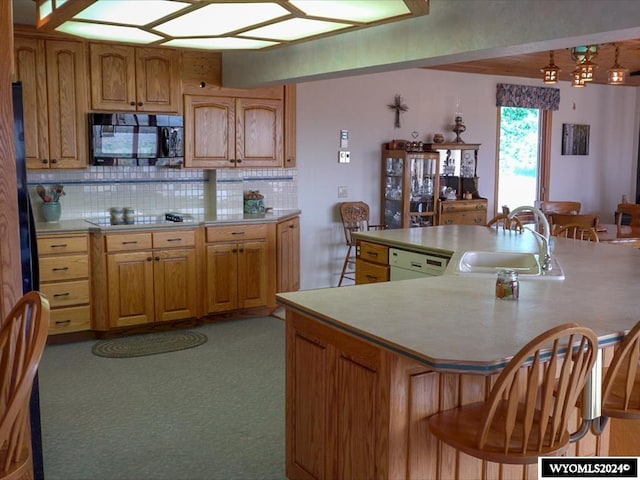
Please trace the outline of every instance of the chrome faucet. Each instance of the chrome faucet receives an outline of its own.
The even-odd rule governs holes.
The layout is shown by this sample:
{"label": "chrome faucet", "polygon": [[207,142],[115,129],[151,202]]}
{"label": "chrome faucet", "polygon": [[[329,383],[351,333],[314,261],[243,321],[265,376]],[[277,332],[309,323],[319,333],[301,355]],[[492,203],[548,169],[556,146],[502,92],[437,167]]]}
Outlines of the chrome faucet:
{"label": "chrome faucet", "polygon": [[530,206],[520,206],[512,210],[508,215],[508,219],[513,218],[518,213],[524,211],[529,211],[533,212],[542,226],[543,234],[541,234],[533,229],[529,229],[535,236],[539,244],[539,256],[541,260],[541,267],[543,271],[549,271],[552,269],[550,247],[550,225],[544,213],[536,207]]}

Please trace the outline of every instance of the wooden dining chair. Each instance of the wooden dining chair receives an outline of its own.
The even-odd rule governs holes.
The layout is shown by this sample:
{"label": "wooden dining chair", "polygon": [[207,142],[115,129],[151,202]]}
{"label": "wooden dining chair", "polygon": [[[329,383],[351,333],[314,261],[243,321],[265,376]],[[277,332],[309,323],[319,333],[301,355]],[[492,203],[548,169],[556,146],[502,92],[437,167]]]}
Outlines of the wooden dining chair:
{"label": "wooden dining chair", "polygon": [[35,375],[45,347],[48,331],[50,316],[48,300],[41,293],[33,291],[26,294],[21,298],[2,322],[0,331],[0,480],[12,480],[33,478],[33,472],[30,427],[29,422],[29,403]]}
{"label": "wooden dining chair", "polygon": [[599,243],[599,238],[596,229],[593,227],[587,227],[580,223],[568,223],[554,230],[554,236],[559,237],[568,238]]}
{"label": "wooden dining chair", "polygon": [[579,224],[587,228],[593,228],[597,231],[599,220],[599,216],[592,214],[571,214],[553,213],[548,215],[552,235],[555,234],[555,230],[567,224]]}
{"label": "wooden dining chair", "polygon": [[622,203],[618,205],[616,211],[616,224],[619,228],[622,224],[623,218],[625,216],[629,219],[628,224],[632,227],[640,227],[640,204]]}
{"label": "wooden dining chair", "polygon": [[563,214],[579,214],[581,207],[581,202],[573,201],[540,201],[540,210],[544,213],[548,215],[556,213]]}
{"label": "wooden dining chair", "polygon": [[440,440],[456,449],[474,457],[494,462],[513,464],[531,464],[537,462],[539,456],[563,455],[570,443],[569,421],[587,378],[595,362],[598,345],[597,337],[591,329],[575,323],[570,323],[554,327],[534,338],[515,355],[499,375],[487,399],[441,412],[428,418],[429,430]]}
{"label": "wooden dining chair", "polygon": [[502,227],[506,230],[512,230],[519,231],[521,234],[523,231],[523,225],[522,221],[518,218],[514,217],[510,219],[507,214],[501,213],[503,214],[498,214],[488,221],[486,225],[488,227]]}
{"label": "wooden dining chair", "polygon": [[355,202],[342,202],[339,206],[343,227],[347,249],[338,285],[340,287],[345,279],[349,279],[355,281],[355,263],[356,257],[355,252],[356,242],[350,234],[355,231],[383,230],[387,226],[376,224],[370,224],[369,221],[370,212],[369,205],[361,201]]}

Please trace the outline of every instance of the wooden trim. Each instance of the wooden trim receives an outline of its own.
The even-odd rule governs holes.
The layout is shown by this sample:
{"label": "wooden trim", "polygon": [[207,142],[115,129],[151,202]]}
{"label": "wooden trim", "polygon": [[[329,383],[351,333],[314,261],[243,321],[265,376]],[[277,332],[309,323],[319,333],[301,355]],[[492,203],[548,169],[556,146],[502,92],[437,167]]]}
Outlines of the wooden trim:
{"label": "wooden trim", "polygon": [[539,186],[540,191],[538,193],[539,197],[539,201],[545,201],[549,200],[550,177],[551,163],[551,150],[552,128],[552,121],[553,113],[549,110],[542,110],[542,116],[540,128],[540,166],[539,177],[540,181]]}
{"label": "wooden trim", "polygon": [[0,54],[0,124],[10,128],[0,128],[0,169],[3,173],[0,177],[0,231],[4,232],[3,239],[0,243],[0,310],[3,318],[9,313],[11,309],[22,296],[22,283],[21,279],[20,250],[18,207],[16,195],[17,186],[15,156],[13,120],[12,89],[11,81],[13,68],[13,41],[12,8],[11,1],[0,2],[0,44],[5,46]]}

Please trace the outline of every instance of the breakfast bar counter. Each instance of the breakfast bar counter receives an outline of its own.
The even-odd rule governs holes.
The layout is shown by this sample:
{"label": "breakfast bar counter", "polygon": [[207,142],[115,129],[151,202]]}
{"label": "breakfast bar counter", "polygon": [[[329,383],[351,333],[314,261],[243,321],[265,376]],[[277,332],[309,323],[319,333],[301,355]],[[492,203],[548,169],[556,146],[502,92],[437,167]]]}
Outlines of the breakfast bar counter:
{"label": "breakfast bar counter", "polygon": [[[523,345],[540,333],[559,324],[576,321],[596,331],[606,363],[615,345],[638,320],[637,300],[640,296],[640,251],[633,248],[554,238],[553,255],[564,271],[564,280],[539,278],[521,279],[519,301],[495,299],[495,275],[460,274],[456,267],[465,250],[538,252],[538,244],[533,235],[473,226],[446,226],[413,229],[357,233],[360,239],[396,247],[451,254],[445,275],[411,280],[278,294],[277,299],[287,310],[287,473],[290,478],[492,478],[500,474],[520,478],[536,478],[536,466],[511,466],[479,461],[438,443],[428,431],[425,418],[438,411],[484,399],[496,374]],[[598,438],[590,434],[571,447],[574,455],[606,455],[608,451],[608,430]],[[579,414],[576,408],[575,427],[579,426]]]}

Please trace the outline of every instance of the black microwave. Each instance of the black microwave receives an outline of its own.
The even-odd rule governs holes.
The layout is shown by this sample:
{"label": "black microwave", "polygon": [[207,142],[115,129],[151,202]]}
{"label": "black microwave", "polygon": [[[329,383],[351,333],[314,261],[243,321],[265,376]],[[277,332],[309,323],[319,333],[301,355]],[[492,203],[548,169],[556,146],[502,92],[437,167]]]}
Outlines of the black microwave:
{"label": "black microwave", "polygon": [[184,150],[184,121],[182,116],[176,115],[160,115],[125,113],[89,113],[89,122],[91,164],[101,166],[181,166],[183,162]]}

